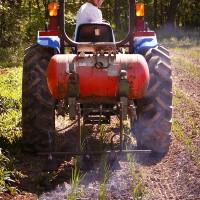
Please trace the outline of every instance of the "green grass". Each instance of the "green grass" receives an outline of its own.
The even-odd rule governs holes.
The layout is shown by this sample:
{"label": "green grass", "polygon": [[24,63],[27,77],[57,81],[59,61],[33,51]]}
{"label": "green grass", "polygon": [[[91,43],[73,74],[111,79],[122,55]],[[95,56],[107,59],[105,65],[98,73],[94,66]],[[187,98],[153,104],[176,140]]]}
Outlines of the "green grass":
{"label": "green grass", "polygon": [[195,160],[197,164],[200,164],[200,160],[199,155],[200,151],[199,147],[193,144],[193,141],[191,136],[185,134],[185,128],[182,124],[177,121],[179,120],[174,119],[173,124],[173,132],[185,146],[187,150],[192,156],[194,160]]}
{"label": "green grass", "polygon": [[17,67],[19,68],[15,68],[3,70],[0,76],[0,101],[1,105],[0,122],[0,131],[1,135],[5,138],[11,143],[17,138],[21,138],[21,87],[22,71],[22,67]]}
{"label": "green grass", "polygon": [[102,200],[106,200],[106,197],[108,192],[107,185],[106,185],[111,177],[111,170],[110,166],[106,165],[106,163],[104,159],[102,159],[103,161],[101,169],[102,167],[103,169],[103,176],[100,184],[99,193],[99,199]]}
{"label": "green grass", "polygon": [[173,66],[175,66],[183,70],[190,76],[196,80],[198,82],[200,82],[200,64],[199,66],[200,60],[200,46],[195,46],[197,47],[188,48],[188,49],[177,47],[171,49],[171,58]]}
{"label": "green grass", "polygon": [[[200,54],[199,49],[200,51],[199,47],[200,48],[199,46],[195,46],[197,47],[194,47],[187,49],[179,47],[174,47],[173,50],[174,51],[179,54],[182,54],[183,56],[183,58],[189,58],[189,59],[193,58],[195,62],[196,60],[197,62],[200,61]],[[173,54],[172,55],[173,57]]]}
{"label": "green grass", "polygon": [[81,174],[81,173],[79,168],[81,167],[76,164],[75,165],[72,169],[71,182],[70,181],[71,185],[71,190],[69,195],[67,192],[66,196],[67,194],[67,200],[74,200],[79,199],[81,195],[82,195],[84,191],[82,189],[78,189],[78,187],[85,175]]}
{"label": "green grass", "polygon": [[13,194],[17,193],[17,188],[14,186],[18,179],[18,177],[23,177],[23,174],[15,169],[15,164],[17,155],[19,155],[21,150],[21,142],[20,142],[22,134],[21,129],[21,94],[22,86],[21,88],[22,71],[22,67],[14,67],[20,65],[21,61],[19,61],[19,54],[18,56],[19,51],[17,51],[13,48],[11,48],[7,51],[6,49],[0,49],[0,110],[0,148],[1,146],[0,153],[0,191],[8,191]]}
{"label": "green grass", "polygon": [[136,169],[135,161],[135,157],[131,155],[127,155],[127,159],[129,163],[129,166],[131,178],[131,182],[130,185],[131,183],[132,197],[136,200],[140,200],[144,199],[145,196],[147,192],[147,189],[145,185],[142,176],[143,178],[143,172]]}
{"label": "green grass", "polygon": [[173,31],[159,30],[156,31],[159,43],[171,49],[176,48],[181,48],[185,49],[192,48],[199,46],[200,46],[200,34],[199,30],[189,30],[177,29]]}
{"label": "green grass", "polygon": [[[197,107],[191,99],[185,95],[183,91],[178,88],[174,88],[174,96],[173,103],[175,108],[179,111],[178,116],[174,116],[173,125],[173,132],[185,146],[188,151],[193,156],[197,163],[199,163],[200,161],[199,156],[200,150],[198,144],[196,140],[192,140],[195,135],[196,137],[200,136],[199,124],[200,114],[200,107]],[[185,109],[187,108],[185,107],[189,108],[191,109]]]}
{"label": "green grass", "polygon": [[162,45],[166,46],[170,51],[170,55],[172,63],[172,65],[185,71],[187,75],[191,76],[191,78],[193,78],[198,82],[200,82],[200,34],[199,30],[194,30],[186,31],[179,29],[180,30],[176,30],[173,32],[164,32],[158,31],[158,35],[159,43]]}
{"label": "green grass", "polygon": [[172,61],[173,65],[174,65],[182,69],[190,76],[195,79],[199,82],[200,82],[200,71],[199,67],[198,62],[196,62],[194,63],[188,60],[186,56],[185,58],[184,56],[182,57],[172,57]]}
{"label": "green grass", "polygon": [[24,50],[24,45],[20,45],[22,46],[18,46],[6,48],[1,48],[0,46],[0,69],[7,68],[12,68],[17,66],[22,65]]}

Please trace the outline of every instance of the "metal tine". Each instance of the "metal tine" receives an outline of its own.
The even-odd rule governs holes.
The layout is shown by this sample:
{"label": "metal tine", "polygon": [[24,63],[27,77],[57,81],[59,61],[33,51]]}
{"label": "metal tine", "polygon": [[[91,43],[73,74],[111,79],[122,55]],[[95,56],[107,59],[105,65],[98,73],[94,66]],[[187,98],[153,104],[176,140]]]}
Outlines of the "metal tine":
{"label": "metal tine", "polygon": [[120,170],[121,168],[120,163],[119,165],[119,161],[118,154],[113,150],[112,149],[108,155],[108,157],[106,161],[106,165],[110,168],[108,169],[115,170]]}
{"label": "metal tine", "polygon": [[49,150],[48,157],[45,161],[43,167],[43,171],[56,171],[58,169],[58,165],[55,159],[53,159],[52,154],[52,145],[51,145],[52,143],[50,131],[48,131],[49,146]]}
{"label": "metal tine", "polygon": [[80,169],[82,170],[91,171],[89,170],[94,170],[94,163],[91,155],[88,154],[84,154],[82,157],[81,162],[81,163],[80,167],[81,165]]}

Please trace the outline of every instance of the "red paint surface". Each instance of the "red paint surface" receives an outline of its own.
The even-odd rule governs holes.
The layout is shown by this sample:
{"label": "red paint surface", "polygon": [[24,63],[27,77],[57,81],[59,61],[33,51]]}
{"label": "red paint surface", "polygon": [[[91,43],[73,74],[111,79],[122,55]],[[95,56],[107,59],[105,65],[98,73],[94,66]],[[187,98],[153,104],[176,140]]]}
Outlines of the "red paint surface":
{"label": "red paint surface", "polygon": [[118,77],[116,76],[112,77],[108,76],[108,72],[104,70],[90,67],[78,67],[77,70],[78,75],[79,73],[80,83],[80,98],[93,97],[115,97],[117,96],[118,86]]}
{"label": "red paint surface", "polygon": [[134,32],[134,37],[138,37],[151,36],[155,36],[155,32],[153,31],[137,31],[139,32]]}
{"label": "red paint surface", "polygon": [[39,31],[39,36],[58,36],[61,34],[57,31]]}
{"label": "red paint surface", "polygon": [[[118,75],[122,69],[127,71],[127,76],[129,84],[129,99],[135,99],[142,98],[144,95],[147,89],[149,81],[149,73],[148,66],[143,56],[139,55],[129,54],[117,54],[116,57],[116,63],[114,64],[119,64],[113,69],[116,74],[115,76],[111,75],[108,70],[102,69],[97,69],[93,66],[76,66],[75,69],[76,72],[79,76],[79,81],[80,89],[79,98],[85,99],[100,98],[118,98],[118,92],[119,88],[118,79],[119,79]],[[68,83],[69,70],[67,69],[70,63],[73,63],[77,58],[75,54],[71,54],[63,55],[59,54],[52,57],[49,64],[47,72],[47,80],[50,92],[54,98],[59,99],[67,98]]]}

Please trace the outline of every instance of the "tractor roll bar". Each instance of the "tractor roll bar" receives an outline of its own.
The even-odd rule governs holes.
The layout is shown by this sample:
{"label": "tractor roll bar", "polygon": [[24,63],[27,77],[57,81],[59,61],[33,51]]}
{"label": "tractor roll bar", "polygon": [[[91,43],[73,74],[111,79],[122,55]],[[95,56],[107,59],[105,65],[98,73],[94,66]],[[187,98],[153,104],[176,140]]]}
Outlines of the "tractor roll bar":
{"label": "tractor roll bar", "polygon": [[[128,0],[130,1],[129,10],[129,32],[124,40],[117,42],[116,41],[116,46],[118,47],[125,46],[129,41],[129,53],[133,53],[133,34],[134,30],[135,12],[135,0]],[[78,43],[79,45],[80,43],[74,41],[69,38],[65,31],[65,0],[60,0],[59,9],[60,20],[61,24],[60,25],[61,39],[61,43],[67,42],[70,45],[68,46],[77,47]]]}
{"label": "tractor roll bar", "polygon": [[[75,42],[69,38],[65,31],[65,0],[59,0],[59,15],[61,24],[60,24],[61,40],[63,40],[69,44],[69,45],[73,47],[77,47],[77,44],[79,43]],[[62,44],[62,41],[61,42]]]}
{"label": "tractor roll bar", "polygon": [[116,43],[116,46],[119,47],[123,46],[129,42],[129,53],[133,53],[133,36],[135,24],[134,21],[135,23],[135,0],[128,0],[130,1],[129,10],[129,32],[124,40],[120,41]]}

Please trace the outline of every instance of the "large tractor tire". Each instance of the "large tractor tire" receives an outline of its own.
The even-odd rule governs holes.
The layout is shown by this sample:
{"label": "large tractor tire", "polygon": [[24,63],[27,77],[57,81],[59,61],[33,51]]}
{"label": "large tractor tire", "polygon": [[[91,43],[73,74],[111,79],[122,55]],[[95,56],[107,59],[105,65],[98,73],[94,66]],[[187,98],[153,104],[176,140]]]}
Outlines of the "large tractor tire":
{"label": "large tractor tire", "polygon": [[53,142],[53,135],[55,128],[55,118],[54,101],[49,92],[46,79],[46,73],[47,67],[51,57],[54,55],[54,50],[49,48],[42,47],[38,45],[35,45],[30,47],[25,50],[25,54],[23,68],[22,93],[22,124],[23,140],[24,150],[28,152],[46,152],[50,150],[50,141]]}
{"label": "large tractor tire", "polygon": [[143,149],[150,149],[154,155],[165,155],[168,151],[170,143],[171,138],[172,114],[172,86],[171,67],[169,53],[167,49],[163,47],[159,46],[158,48],[151,49],[143,54],[148,64],[150,73],[150,81],[148,89],[145,97],[141,99],[136,101],[137,111],[137,119],[132,125],[133,131],[136,137],[138,148]]}

